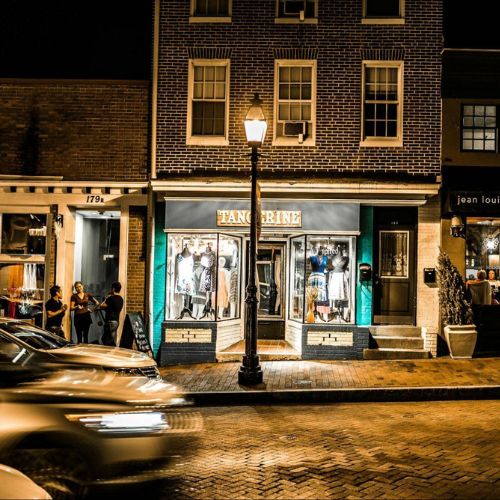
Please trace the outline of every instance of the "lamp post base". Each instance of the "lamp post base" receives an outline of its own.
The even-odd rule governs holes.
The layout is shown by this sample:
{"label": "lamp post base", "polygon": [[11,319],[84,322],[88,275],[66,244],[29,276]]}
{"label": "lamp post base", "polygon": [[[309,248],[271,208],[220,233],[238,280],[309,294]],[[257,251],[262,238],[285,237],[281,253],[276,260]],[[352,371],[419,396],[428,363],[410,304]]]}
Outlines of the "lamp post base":
{"label": "lamp post base", "polygon": [[263,373],[259,363],[259,357],[255,356],[249,357],[245,355],[243,358],[238,374],[238,383],[241,385],[255,385],[259,384],[263,382]]}

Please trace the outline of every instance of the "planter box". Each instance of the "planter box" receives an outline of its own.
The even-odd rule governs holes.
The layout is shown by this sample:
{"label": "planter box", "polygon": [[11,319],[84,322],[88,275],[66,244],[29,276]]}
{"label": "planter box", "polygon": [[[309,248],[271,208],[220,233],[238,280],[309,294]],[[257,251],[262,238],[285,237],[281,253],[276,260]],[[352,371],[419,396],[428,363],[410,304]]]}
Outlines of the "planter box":
{"label": "planter box", "polygon": [[451,358],[456,359],[468,359],[472,358],[477,340],[477,332],[475,324],[469,325],[448,325],[443,329],[450,353]]}

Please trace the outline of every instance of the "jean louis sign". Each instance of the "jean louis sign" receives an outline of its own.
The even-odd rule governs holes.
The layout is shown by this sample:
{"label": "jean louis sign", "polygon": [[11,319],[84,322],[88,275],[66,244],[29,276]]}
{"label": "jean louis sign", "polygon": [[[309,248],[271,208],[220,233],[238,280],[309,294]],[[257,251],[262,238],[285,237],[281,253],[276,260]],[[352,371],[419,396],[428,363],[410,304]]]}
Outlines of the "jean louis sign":
{"label": "jean louis sign", "polygon": [[[301,211],[289,210],[262,210],[261,218],[263,227],[302,227],[302,215]],[[250,222],[250,210],[217,210],[217,227],[234,227],[249,226]]]}
{"label": "jean louis sign", "polygon": [[466,213],[469,212],[490,212],[493,210],[497,211],[500,210],[500,192],[496,191],[486,191],[482,192],[474,191],[452,191],[450,194],[451,208],[453,211]]}

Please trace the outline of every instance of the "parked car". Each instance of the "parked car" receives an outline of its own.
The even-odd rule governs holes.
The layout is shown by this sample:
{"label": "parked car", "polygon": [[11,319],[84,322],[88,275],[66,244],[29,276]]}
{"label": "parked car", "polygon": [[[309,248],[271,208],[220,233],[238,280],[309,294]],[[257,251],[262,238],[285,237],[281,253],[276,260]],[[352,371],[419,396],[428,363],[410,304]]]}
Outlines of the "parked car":
{"label": "parked car", "polygon": [[0,361],[0,378],[12,381],[9,388],[5,382],[0,390],[0,462],[20,470],[56,498],[83,498],[91,488],[113,485],[138,483],[161,478],[163,469],[176,457],[184,457],[190,452],[203,425],[201,415],[189,407],[178,389],[160,380],[154,380],[143,377],[124,377],[98,370],[65,370],[58,372],[47,372],[33,364],[32,379],[28,379],[31,367],[15,365]]}
{"label": "parked car", "polygon": [[37,500],[51,499],[51,497],[48,493],[19,471],[10,467],[0,464],[0,499],[13,499],[24,500],[28,499]]}
{"label": "parked car", "polygon": [[145,376],[151,378],[161,378],[155,360],[144,353],[127,349],[89,344],[74,344],[59,336],[28,323],[22,321],[3,318],[0,321],[0,343],[11,345],[10,355],[13,361],[19,364],[34,363],[59,363],[67,366],[96,367],[123,375]]}

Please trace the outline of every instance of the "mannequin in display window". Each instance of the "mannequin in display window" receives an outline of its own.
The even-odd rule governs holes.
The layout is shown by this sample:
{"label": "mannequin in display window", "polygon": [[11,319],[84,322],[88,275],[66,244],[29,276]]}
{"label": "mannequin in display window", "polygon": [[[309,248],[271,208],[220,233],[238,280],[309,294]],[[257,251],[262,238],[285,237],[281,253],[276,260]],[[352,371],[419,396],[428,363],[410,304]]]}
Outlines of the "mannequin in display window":
{"label": "mannequin in display window", "polygon": [[317,314],[321,314],[321,318],[326,322],[328,318],[329,308],[327,296],[327,289],[325,272],[328,262],[327,256],[323,254],[323,247],[320,246],[316,254],[309,257],[309,261],[311,269],[311,273],[308,279],[308,286],[316,288],[318,292],[317,299],[315,305]]}
{"label": "mannequin in display window", "polygon": [[206,301],[206,293],[199,290],[200,288],[201,275],[203,271],[203,267],[199,264],[195,269],[193,274],[194,288],[195,292],[192,298],[193,310],[193,315],[194,319],[199,319],[202,317]]}
{"label": "mannequin in display window", "polygon": [[226,257],[221,256],[218,261],[219,269],[218,267],[217,286],[217,301],[218,317],[223,319],[225,310],[229,307],[230,276],[229,270],[225,268],[226,264]]}
{"label": "mannequin in display window", "polygon": [[345,321],[344,314],[344,308],[349,299],[348,282],[348,273],[349,259],[347,249],[344,248],[341,252],[333,257],[331,262],[332,268],[330,272],[328,286],[328,298],[330,302],[330,307],[338,312],[341,319]]}
{"label": "mannequin in display window", "polygon": [[191,298],[195,291],[193,278],[194,260],[192,255],[187,245],[185,245],[182,251],[176,255],[176,280],[175,291],[183,296],[183,308],[178,318],[176,319],[182,319],[186,313],[187,314],[194,319],[190,308],[191,304]]}
{"label": "mannequin in display window", "polygon": [[212,306],[212,301],[211,299],[212,293],[215,289],[216,278],[215,271],[215,262],[216,256],[209,243],[206,247],[205,252],[201,254],[200,264],[202,268],[200,279],[199,291],[205,293],[205,305],[203,313],[200,319],[210,314],[215,316],[215,312]]}

